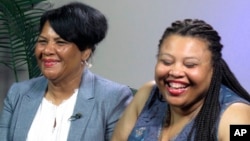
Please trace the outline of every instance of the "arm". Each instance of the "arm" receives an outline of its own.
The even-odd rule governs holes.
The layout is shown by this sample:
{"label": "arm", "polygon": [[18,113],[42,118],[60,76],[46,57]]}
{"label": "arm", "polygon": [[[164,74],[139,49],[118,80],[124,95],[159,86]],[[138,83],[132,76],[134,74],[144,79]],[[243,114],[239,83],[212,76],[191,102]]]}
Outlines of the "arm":
{"label": "arm", "polygon": [[[119,91],[113,91],[113,94],[109,96],[111,96],[112,97],[107,98],[107,103],[109,102],[108,106],[109,111],[107,115],[107,119],[105,133],[105,141],[110,141],[112,135],[115,127],[115,125],[118,121],[128,104],[130,103],[133,97],[133,94],[129,88],[130,87],[124,86],[121,87],[117,90]],[[112,99],[112,102],[109,100]]]}
{"label": "arm", "polygon": [[7,141],[7,138],[9,130],[10,121],[12,116],[12,112],[10,106],[10,104],[9,104],[7,99],[4,100],[4,105],[3,109],[0,114],[0,136],[2,140],[3,138],[3,141]]}
{"label": "arm", "polygon": [[220,121],[219,126],[218,133],[219,141],[229,141],[230,139],[230,125],[235,124],[250,125],[250,105],[249,105],[242,103],[235,103],[231,105],[230,105],[223,114]]}
{"label": "arm", "polygon": [[128,106],[123,114],[123,115],[116,125],[115,130],[112,137],[112,141],[127,141],[128,137],[134,126],[140,113],[142,110],[149,96],[151,91],[154,84],[154,81],[150,81],[152,82],[147,83],[139,89],[135,95],[134,99],[132,101]]}
{"label": "arm", "polygon": [[8,93],[5,99],[4,98],[4,103],[3,108],[0,114],[0,136],[2,141],[7,141],[7,139],[9,132],[10,125],[10,121],[12,118],[13,109],[12,102],[11,102],[13,98],[11,98],[11,96],[14,92],[13,91],[15,90],[13,90],[14,85],[12,85],[8,92]]}

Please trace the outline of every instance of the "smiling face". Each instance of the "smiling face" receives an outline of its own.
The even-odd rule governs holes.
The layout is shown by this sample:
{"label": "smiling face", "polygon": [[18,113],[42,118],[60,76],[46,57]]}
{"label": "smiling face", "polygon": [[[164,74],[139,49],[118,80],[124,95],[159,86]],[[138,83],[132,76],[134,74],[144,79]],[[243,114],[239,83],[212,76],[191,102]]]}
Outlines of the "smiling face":
{"label": "smiling face", "polygon": [[71,81],[72,79],[80,77],[82,74],[83,69],[84,65],[81,63],[83,60],[87,60],[90,54],[91,50],[89,49],[86,50],[81,52],[75,44],[71,42],[68,42],[62,39],[53,29],[50,25],[49,22],[46,22],[38,38],[35,51],[36,57],[38,61],[39,66],[44,76],[50,80],[54,82],[64,82]]}
{"label": "smiling face", "polygon": [[176,106],[184,108],[203,101],[204,95],[207,91],[210,84],[211,79],[213,70],[212,66],[211,57],[211,53],[208,49],[208,43],[198,38],[178,35],[170,35],[164,40],[160,48],[155,69],[155,80],[163,96],[170,105]]}

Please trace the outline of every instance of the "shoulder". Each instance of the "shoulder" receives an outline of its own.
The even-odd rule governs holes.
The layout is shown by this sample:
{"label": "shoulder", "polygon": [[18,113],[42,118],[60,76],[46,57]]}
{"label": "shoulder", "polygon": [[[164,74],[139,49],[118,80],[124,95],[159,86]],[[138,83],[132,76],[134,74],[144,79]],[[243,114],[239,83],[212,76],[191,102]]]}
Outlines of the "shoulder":
{"label": "shoulder", "polygon": [[135,108],[136,106],[138,117],[148,99],[154,86],[155,86],[155,81],[150,81],[146,83],[141,87],[140,87],[136,93],[132,102],[135,106]]}
{"label": "shoulder", "polygon": [[23,98],[25,97],[32,98],[42,97],[46,88],[47,84],[47,80],[43,77],[39,77],[33,79],[20,82],[14,83],[13,83],[9,89],[7,94],[4,100],[4,108],[8,109],[9,111],[18,108],[20,108],[20,104],[23,104],[24,102]]}
{"label": "shoulder", "polygon": [[237,102],[232,104],[226,109],[222,115],[221,119],[221,123],[236,124],[250,124],[250,104],[241,103]]}
{"label": "shoulder", "polygon": [[[221,117],[220,122],[224,122],[223,121],[225,118],[228,122],[232,122],[235,120],[237,120],[236,116],[231,116],[233,115],[237,115],[239,114],[238,118],[244,117],[246,114],[246,112],[249,117],[250,115],[249,111],[247,113],[247,111],[250,107],[250,102],[245,99],[241,97],[235,93],[230,89],[225,86],[222,85],[220,94],[219,98],[221,109],[220,115]],[[231,120],[228,120],[226,119],[230,119]]]}
{"label": "shoulder", "polygon": [[109,79],[96,75],[95,76],[95,83],[97,88],[108,90],[115,90],[113,89],[117,90],[126,88],[128,89],[129,87],[125,85]]}
{"label": "shoulder", "polygon": [[223,113],[221,116],[221,120],[220,120],[218,133],[219,137],[219,140],[223,141],[225,140],[229,140],[230,134],[230,125],[235,125],[233,124],[240,125],[250,125],[250,104],[243,103],[237,102],[232,104],[223,112]]}
{"label": "shoulder", "polygon": [[[104,103],[106,107],[115,107],[115,105],[119,105],[123,104],[127,105],[132,100],[133,96],[133,94],[129,86],[127,85],[116,82],[103,77],[92,73],[92,78],[90,79],[85,79],[85,81],[87,80],[90,82],[86,82],[89,84],[84,84],[88,86],[89,87],[84,86],[85,88],[90,89],[94,93],[90,93],[96,98],[94,99],[100,103]],[[108,106],[111,105],[113,106]]]}
{"label": "shoulder", "polygon": [[92,83],[93,87],[95,87],[96,90],[104,92],[108,91],[108,92],[112,91],[110,92],[115,92],[120,91],[126,89],[124,90],[129,90],[129,87],[128,86],[117,82],[103,77],[99,75],[92,73],[89,69],[87,72],[86,70],[84,77],[87,77],[83,80],[86,81],[90,81],[87,83]]}
{"label": "shoulder", "polygon": [[46,83],[47,81],[47,79],[43,76],[38,76],[40,77],[33,78],[31,79],[18,82],[14,82],[11,86],[12,87],[20,87],[24,89],[26,89],[34,86],[35,85],[42,83]]}
{"label": "shoulder", "polygon": [[41,76],[40,77],[34,78],[32,79],[19,82],[16,82],[11,85],[8,92],[8,95],[14,94],[15,95],[20,95],[24,94],[33,89],[43,88],[42,87],[42,86],[47,84],[47,79],[45,77]]}
{"label": "shoulder", "polygon": [[117,140],[121,141],[125,141],[127,140],[129,135],[133,128],[136,123],[137,119],[147,100],[150,95],[152,89],[155,84],[154,80],[149,82],[145,83],[136,93],[132,101],[128,106],[123,114],[121,118],[118,122],[115,129],[113,136],[112,141],[117,141]]}
{"label": "shoulder", "polygon": [[250,102],[246,102],[248,101],[244,99],[237,95],[237,94],[227,87],[223,85],[221,87],[219,99],[220,100],[220,104],[222,107],[222,112],[230,105],[234,103],[240,102],[241,103],[246,103],[246,104]]}
{"label": "shoulder", "polygon": [[118,96],[125,94],[126,95],[132,95],[132,92],[129,86],[118,82],[113,81],[97,75],[95,75],[94,86],[95,91],[101,92],[102,94],[103,95]]}
{"label": "shoulder", "polygon": [[222,84],[219,98],[221,107],[221,111],[218,128],[218,136],[220,141],[229,140],[230,134],[230,125],[237,124],[246,124],[250,125],[250,102],[242,98],[235,93],[227,87],[223,85]]}

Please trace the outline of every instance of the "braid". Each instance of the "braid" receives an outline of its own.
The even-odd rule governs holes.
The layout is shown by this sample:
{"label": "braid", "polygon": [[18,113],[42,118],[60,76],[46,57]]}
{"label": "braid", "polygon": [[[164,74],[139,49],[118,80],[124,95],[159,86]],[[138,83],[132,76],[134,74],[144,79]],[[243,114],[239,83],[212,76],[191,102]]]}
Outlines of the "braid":
{"label": "braid", "polygon": [[194,124],[188,137],[188,141],[192,139],[192,134],[196,129],[195,140],[210,141],[212,141],[217,140],[217,136],[215,123],[218,122],[217,120],[219,116],[220,109],[219,98],[221,83],[225,85],[235,92],[237,94],[243,98],[249,101],[250,101],[250,96],[247,92],[240,84],[234,75],[229,68],[225,61],[221,58],[217,63],[214,63],[214,70],[210,86],[205,99],[204,104],[196,118]]}
{"label": "braid", "polygon": [[217,140],[217,136],[215,124],[218,118],[220,110],[219,98],[220,86],[221,85],[220,83],[222,78],[221,75],[221,69],[219,64],[217,65],[216,63],[216,66],[213,72],[213,77],[212,75],[211,83],[202,107],[196,118],[194,122],[194,126],[192,128],[190,133],[188,137],[188,141],[191,141],[192,135],[196,129],[195,140],[201,141],[199,140],[206,141],[212,141]]}
{"label": "braid", "polygon": [[226,85],[228,87],[241,97],[249,101],[250,101],[250,96],[248,92],[244,89],[236,78],[234,74],[231,71],[226,62],[222,59],[221,58],[222,74],[222,84]]}

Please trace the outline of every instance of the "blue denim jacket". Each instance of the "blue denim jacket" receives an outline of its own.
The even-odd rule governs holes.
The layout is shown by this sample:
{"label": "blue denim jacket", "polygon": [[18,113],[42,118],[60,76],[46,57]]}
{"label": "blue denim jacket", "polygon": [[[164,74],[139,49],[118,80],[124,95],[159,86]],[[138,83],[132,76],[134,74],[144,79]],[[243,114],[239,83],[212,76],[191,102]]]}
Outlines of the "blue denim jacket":
{"label": "blue denim jacket", "polygon": [[[137,121],[135,126],[132,131],[129,137],[128,141],[158,141],[166,114],[168,106],[166,102],[164,101],[160,101],[158,97],[159,93],[157,92],[155,93],[156,89],[156,85],[151,92],[151,94],[144,107]],[[241,98],[225,86],[223,84],[221,87],[219,98],[221,109],[220,116],[224,112],[227,107],[233,103],[237,102],[241,102],[250,104],[250,103],[245,100]],[[193,125],[194,121],[195,120],[191,120],[182,130],[177,136],[170,140],[173,141],[186,141],[189,133]],[[217,127],[217,131],[218,129],[218,124],[219,120],[218,118]]]}

